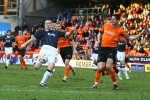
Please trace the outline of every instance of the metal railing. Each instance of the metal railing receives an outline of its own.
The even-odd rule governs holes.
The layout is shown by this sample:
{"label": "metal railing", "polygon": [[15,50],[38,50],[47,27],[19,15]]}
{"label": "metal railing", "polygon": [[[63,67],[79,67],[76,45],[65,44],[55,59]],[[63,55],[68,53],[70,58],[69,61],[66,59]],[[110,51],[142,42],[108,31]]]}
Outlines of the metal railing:
{"label": "metal railing", "polygon": [[83,16],[90,15],[94,15],[95,13],[100,14],[101,14],[101,7],[95,7],[91,8],[74,8],[66,9],[66,12],[70,11],[71,12],[73,16],[79,16],[79,15]]}
{"label": "metal railing", "polygon": [[8,2],[8,4],[4,5],[0,5],[0,15],[6,15],[4,16],[8,15],[12,15],[15,16],[13,15],[17,16],[18,14],[19,9],[19,5],[18,0],[15,2]]}
{"label": "metal railing", "polygon": [[3,9],[5,5],[0,5],[0,15],[3,15],[4,14],[4,10]]}

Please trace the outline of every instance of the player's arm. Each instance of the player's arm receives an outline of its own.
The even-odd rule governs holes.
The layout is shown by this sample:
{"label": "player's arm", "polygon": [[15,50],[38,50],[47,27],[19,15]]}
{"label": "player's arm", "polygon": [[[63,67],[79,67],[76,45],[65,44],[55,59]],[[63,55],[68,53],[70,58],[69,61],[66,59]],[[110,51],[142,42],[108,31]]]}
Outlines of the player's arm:
{"label": "player's arm", "polygon": [[25,42],[25,43],[21,45],[21,48],[25,48],[29,43],[33,42],[38,39],[42,39],[40,38],[42,37],[44,32],[46,31],[42,29],[36,32],[32,35],[31,34],[31,38]]}
{"label": "player's arm", "polygon": [[75,54],[77,53],[75,43],[74,39],[72,39],[72,43],[73,51]]}
{"label": "player's arm", "polygon": [[97,48],[99,46],[99,42],[97,41],[95,41],[94,48]]}
{"label": "player's arm", "polygon": [[37,39],[33,36],[31,36],[31,38],[23,44],[22,43],[21,48],[25,48],[28,44],[36,40]]}
{"label": "player's arm", "polygon": [[103,32],[99,32],[97,36],[97,39],[98,43],[101,43],[102,33]]}
{"label": "player's arm", "polygon": [[15,40],[15,38],[13,38],[12,43],[12,47],[15,47],[17,44]]}
{"label": "player's arm", "polygon": [[132,40],[139,38],[142,34],[143,34],[148,32],[148,28],[146,26],[139,34],[135,35],[131,35],[131,36],[127,34],[123,34],[121,35],[127,39]]}
{"label": "player's arm", "polygon": [[6,42],[5,38],[4,36],[2,43],[3,42],[4,47],[6,43]]}
{"label": "player's arm", "polygon": [[74,28],[70,28],[72,29],[68,32],[66,32],[65,37],[72,35],[74,32]]}

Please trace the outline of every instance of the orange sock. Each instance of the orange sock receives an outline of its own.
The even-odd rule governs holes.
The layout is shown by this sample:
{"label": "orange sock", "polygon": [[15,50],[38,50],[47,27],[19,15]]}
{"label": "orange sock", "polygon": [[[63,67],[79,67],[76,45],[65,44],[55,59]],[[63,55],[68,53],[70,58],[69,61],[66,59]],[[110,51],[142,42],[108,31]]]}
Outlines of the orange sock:
{"label": "orange sock", "polygon": [[69,67],[67,67],[69,66],[65,67],[64,76],[65,77],[67,78],[69,73]]}
{"label": "orange sock", "polygon": [[28,68],[23,58],[22,61],[24,68]]}
{"label": "orange sock", "polygon": [[101,72],[97,70],[95,74],[95,84],[98,84],[101,74]]}
{"label": "orange sock", "polygon": [[20,63],[20,66],[22,69],[23,65],[22,59],[19,59]]}
{"label": "orange sock", "polygon": [[112,69],[109,73],[109,75],[113,83],[113,84],[117,85],[116,74],[114,69],[112,67]]}
{"label": "orange sock", "polygon": [[74,70],[74,69],[70,64],[69,66],[69,70]]}
{"label": "orange sock", "polygon": [[127,66],[130,71],[130,67],[129,64],[125,65]]}

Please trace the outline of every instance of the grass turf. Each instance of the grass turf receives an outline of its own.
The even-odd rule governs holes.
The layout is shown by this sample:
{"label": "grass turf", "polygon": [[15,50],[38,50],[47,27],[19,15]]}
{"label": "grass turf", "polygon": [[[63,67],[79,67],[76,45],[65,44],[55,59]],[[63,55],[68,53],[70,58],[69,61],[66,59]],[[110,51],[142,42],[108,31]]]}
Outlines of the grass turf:
{"label": "grass turf", "polygon": [[45,83],[49,86],[47,87],[40,87],[39,84],[43,76],[43,75],[47,68],[46,66],[42,66],[39,70],[35,70],[33,67],[29,65],[29,69],[27,70],[21,70],[18,65],[9,65],[9,68],[7,69],[4,68],[5,64],[0,63],[0,100],[150,100],[150,92],[149,94],[150,88],[150,73],[141,72],[133,71],[129,73],[130,79],[126,80],[123,74],[122,75],[123,80],[118,80],[119,86],[119,90],[112,90],[113,86],[109,76],[101,76],[101,81],[100,81],[97,89],[92,89],[92,87],[94,83],[94,77],[95,73],[92,69],[88,69],[76,68],[76,74],[77,75],[73,76],[71,71],[70,70],[69,77],[66,83],[62,82],[63,73],[64,71],[64,67],[56,67],[56,71],[54,73]]}

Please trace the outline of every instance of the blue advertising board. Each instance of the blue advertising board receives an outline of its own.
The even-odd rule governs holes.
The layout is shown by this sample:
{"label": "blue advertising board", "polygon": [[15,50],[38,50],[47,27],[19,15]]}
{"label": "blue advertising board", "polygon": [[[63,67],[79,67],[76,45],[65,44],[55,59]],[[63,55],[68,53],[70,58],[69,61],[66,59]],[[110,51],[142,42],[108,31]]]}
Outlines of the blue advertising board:
{"label": "blue advertising board", "polygon": [[131,70],[138,71],[145,71],[145,65],[143,64],[131,64]]}
{"label": "blue advertising board", "polygon": [[6,34],[8,29],[9,31],[11,27],[9,26],[11,26],[9,22],[0,22],[0,36],[2,36]]}

